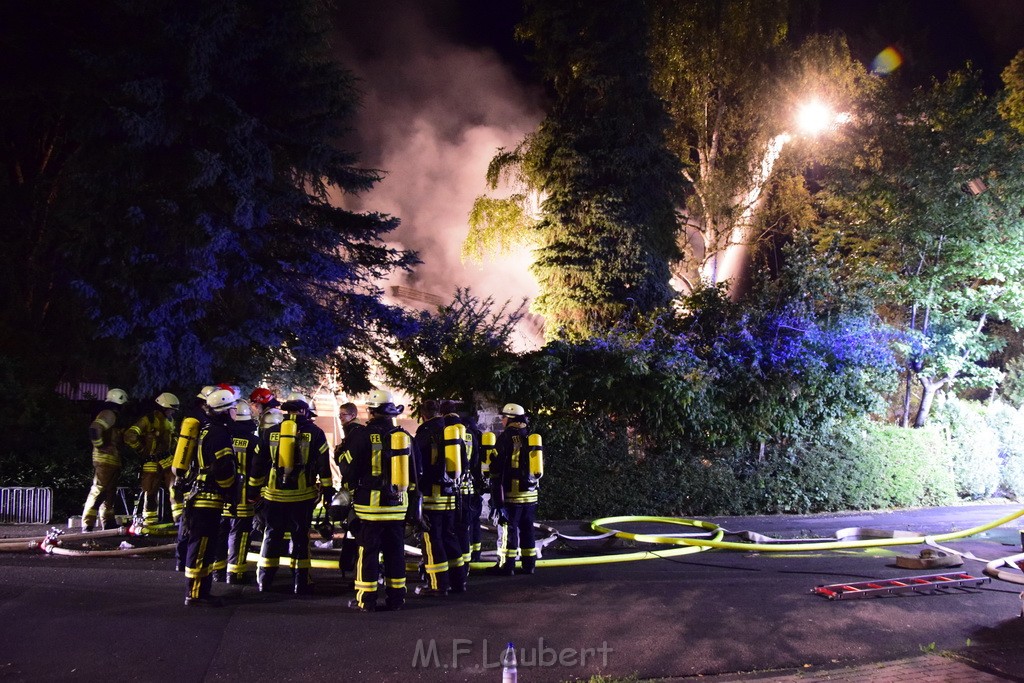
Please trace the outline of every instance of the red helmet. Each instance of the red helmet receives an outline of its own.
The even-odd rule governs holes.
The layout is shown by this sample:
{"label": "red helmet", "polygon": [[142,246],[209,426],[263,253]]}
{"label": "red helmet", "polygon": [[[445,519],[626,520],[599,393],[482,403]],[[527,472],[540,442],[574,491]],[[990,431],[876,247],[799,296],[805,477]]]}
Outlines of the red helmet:
{"label": "red helmet", "polygon": [[251,392],[249,399],[250,403],[265,405],[274,400],[274,394],[268,388],[259,387]]}

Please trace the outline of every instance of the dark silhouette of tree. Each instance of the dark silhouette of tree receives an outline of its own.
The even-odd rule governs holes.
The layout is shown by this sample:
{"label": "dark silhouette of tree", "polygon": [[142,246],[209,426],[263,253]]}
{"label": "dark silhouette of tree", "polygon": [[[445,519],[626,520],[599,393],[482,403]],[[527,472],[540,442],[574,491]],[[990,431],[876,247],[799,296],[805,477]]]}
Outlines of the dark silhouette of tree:
{"label": "dark silhouette of tree", "polygon": [[43,381],[100,377],[148,392],[165,386],[205,384],[219,377],[254,381],[262,377],[307,378],[333,372],[352,391],[366,388],[367,353],[380,333],[406,323],[397,309],[382,304],[377,278],[415,262],[415,255],[388,248],[381,238],[398,224],[396,218],[338,208],[343,195],[368,190],[381,173],[358,167],[356,157],[341,146],[358,99],[351,75],[332,59],[327,39],[331,16],[324,1],[237,0],[69,3],[46,1],[4,4],[0,42],[7,64],[0,79],[2,162],[6,172],[0,182],[0,219],[11,258],[0,291],[6,304],[0,317],[0,352]]}

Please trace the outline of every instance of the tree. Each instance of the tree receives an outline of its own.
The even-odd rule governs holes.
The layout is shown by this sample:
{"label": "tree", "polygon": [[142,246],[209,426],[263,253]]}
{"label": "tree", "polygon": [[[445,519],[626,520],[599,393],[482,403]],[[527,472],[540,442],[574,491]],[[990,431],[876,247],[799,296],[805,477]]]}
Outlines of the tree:
{"label": "tree", "polygon": [[654,88],[666,104],[673,125],[667,136],[668,145],[683,163],[683,177],[692,189],[686,204],[686,219],[677,236],[685,258],[673,266],[673,273],[683,291],[694,291],[701,281],[710,286],[744,276],[746,248],[756,240],[751,228],[784,148],[798,134],[794,129],[795,114],[800,106],[813,99],[839,112],[849,112],[867,84],[864,69],[851,59],[845,40],[837,36],[810,36],[798,48],[789,43],[790,3],[782,2],[765,3],[754,0],[654,0],[650,56]]}
{"label": "tree", "polygon": [[490,392],[494,387],[494,378],[498,367],[512,361],[512,335],[523,314],[525,301],[512,311],[509,302],[496,310],[492,298],[478,299],[467,289],[458,289],[451,303],[431,312],[420,312],[415,334],[401,336],[391,347],[378,351],[376,361],[388,385],[405,391],[418,401],[430,398],[456,398],[471,406],[477,394]]}
{"label": "tree", "polygon": [[[499,243],[518,232],[529,231],[536,246],[534,270],[542,289],[532,308],[545,316],[549,336],[571,339],[584,338],[610,328],[631,308],[648,313],[666,305],[671,299],[668,264],[675,256],[676,205],[680,196],[677,163],[664,147],[663,132],[667,124],[662,108],[650,88],[650,69],[646,60],[647,4],[610,0],[545,3],[531,0],[518,35],[533,47],[538,68],[550,90],[551,106],[540,128],[510,153],[500,149],[487,175],[493,189],[507,173],[523,181],[524,189],[505,199],[479,198],[471,215],[470,254],[485,240]],[[528,209],[529,189],[543,196],[538,217]]]}
{"label": "tree", "polygon": [[160,1],[148,3],[115,2],[87,8],[52,2],[6,4],[2,47],[11,60],[2,83],[4,178],[0,183],[0,215],[12,252],[22,254],[1,287],[6,302],[0,344],[3,354],[26,360],[46,382],[100,375],[147,393],[166,386],[205,384],[218,377],[253,382],[269,375],[288,385],[335,372],[351,391],[367,388],[367,356],[380,332],[405,324],[398,310],[382,304],[377,279],[396,268],[409,268],[415,256],[388,248],[381,238],[398,224],[391,216],[352,213],[336,206],[336,195],[367,190],[381,173],[355,166],[356,156],[339,146],[358,100],[351,76],[334,62],[325,36],[330,16],[321,0],[291,2],[220,0],[203,3]]}
{"label": "tree", "polygon": [[1020,213],[1024,202],[1021,145],[997,114],[995,101],[983,94],[977,72],[965,68],[928,88],[918,89],[905,104],[892,97],[877,100],[875,115],[855,121],[852,141],[858,151],[842,173],[834,167],[819,203],[829,218],[828,229],[841,236],[852,264],[870,262],[880,277],[876,288],[879,306],[888,319],[905,329],[908,391],[903,420],[909,422],[909,381],[915,377],[923,392],[913,424],[925,425],[936,392],[955,383],[991,385],[998,377],[984,364],[996,345],[987,328],[990,321],[1005,320],[1018,327],[1024,322],[1024,221]]}

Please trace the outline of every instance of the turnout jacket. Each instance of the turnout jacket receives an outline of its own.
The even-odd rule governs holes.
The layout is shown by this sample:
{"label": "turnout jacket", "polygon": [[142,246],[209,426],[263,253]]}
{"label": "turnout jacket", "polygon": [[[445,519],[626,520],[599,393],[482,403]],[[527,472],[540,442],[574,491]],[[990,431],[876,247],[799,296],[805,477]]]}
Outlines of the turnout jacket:
{"label": "turnout jacket", "polygon": [[122,464],[120,452],[123,442],[124,428],[119,425],[119,414],[113,407],[117,404],[107,403],[105,408],[99,412],[90,425],[88,431],[93,448],[92,453],[92,459],[94,463],[101,463],[118,467]]}
{"label": "turnout jacket", "polygon": [[541,464],[538,472],[531,469],[531,455],[535,464],[539,462],[538,457],[542,457],[539,435],[528,433],[527,425],[523,422],[509,422],[506,428],[496,439],[494,455],[490,465],[490,473],[492,480],[492,495],[497,502],[519,504],[538,502],[539,481],[543,471]]}
{"label": "turnout jacket", "polygon": [[124,432],[123,437],[124,443],[142,456],[145,461],[160,461],[170,453],[173,442],[177,435],[174,422],[167,417],[163,410],[155,410],[149,414],[143,416]]}
{"label": "turnout jacket", "polygon": [[392,419],[386,416],[373,416],[364,427],[351,431],[344,441],[345,449],[339,456],[338,463],[344,485],[353,491],[353,506],[358,518],[367,521],[401,521],[405,519],[409,504],[409,490],[415,489],[414,448],[412,438],[406,431],[395,425]]}
{"label": "turnout jacket", "polygon": [[237,466],[232,445],[232,438],[227,425],[218,419],[212,419],[203,426],[199,434],[195,458],[191,462],[189,478],[192,482],[192,490],[187,496],[187,505],[197,508],[214,508],[220,510],[233,493],[236,482],[236,470]]}
{"label": "turnout jacket", "polygon": [[[455,510],[455,497],[460,472],[455,470],[456,462],[460,471],[464,454],[464,441],[461,436],[453,433],[446,435],[446,427],[453,426],[446,424],[445,416],[436,416],[422,423],[417,430],[414,439],[416,447],[416,468],[419,489],[422,494],[423,507],[424,511],[436,511]],[[458,448],[457,461],[450,457],[448,451],[453,448]]]}
{"label": "turnout jacket", "polygon": [[[333,487],[329,456],[329,447],[324,432],[308,418],[288,413],[284,422],[267,429],[259,437],[254,455],[254,460],[248,483],[250,489],[260,489],[260,495],[266,500],[272,502],[299,502],[313,500],[319,496],[318,479],[322,487]],[[295,428],[294,447],[289,454],[288,446],[282,447],[282,431],[290,421],[287,429]],[[290,438],[286,431],[284,439]]]}
{"label": "turnout jacket", "polygon": [[225,504],[224,516],[235,517],[243,518],[252,517],[254,513],[253,505],[248,503],[244,488],[248,481],[252,472],[257,442],[256,432],[257,428],[255,421],[251,420],[233,421],[228,428],[232,438],[232,447],[236,461],[236,478],[237,482],[234,499]]}

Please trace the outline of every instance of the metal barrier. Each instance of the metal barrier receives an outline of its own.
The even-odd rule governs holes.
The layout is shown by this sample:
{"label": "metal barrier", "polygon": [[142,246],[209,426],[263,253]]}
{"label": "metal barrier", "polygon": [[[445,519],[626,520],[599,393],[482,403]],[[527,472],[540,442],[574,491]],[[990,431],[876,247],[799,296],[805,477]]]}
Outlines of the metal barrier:
{"label": "metal barrier", "polygon": [[53,510],[52,492],[50,488],[28,487],[0,487],[0,523],[15,524],[46,524],[50,522]]}

